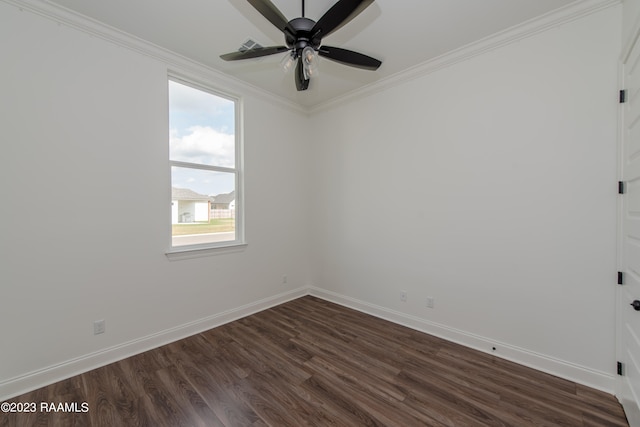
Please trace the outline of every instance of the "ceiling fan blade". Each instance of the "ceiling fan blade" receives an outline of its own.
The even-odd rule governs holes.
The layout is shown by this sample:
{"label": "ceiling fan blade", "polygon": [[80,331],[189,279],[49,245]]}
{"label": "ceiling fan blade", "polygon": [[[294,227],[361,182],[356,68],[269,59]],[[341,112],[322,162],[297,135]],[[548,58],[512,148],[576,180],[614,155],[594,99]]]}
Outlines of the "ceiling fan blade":
{"label": "ceiling fan blade", "polygon": [[350,66],[373,71],[378,69],[382,63],[382,62],[376,59],[360,53],[340,48],[323,45],[318,51],[318,54],[331,60]]}
{"label": "ceiling fan blade", "polygon": [[302,57],[299,57],[297,63],[294,75],[296,87],[298,91],[303,91],[308,89],[309,83],[309,79],[305,79],[304,72],[302,61]]}
{"label": "ceiling fan blade", "polygon": [[220,55],[220,58],[226,61],[230,61],[239,60],[262,57],[283,52],[290,50],[287,46],[273,46],[271,47],[255,48],[243,51],[238,51]]}
{"label": "ceiling fan blade", "polygon": [[319,19],[312,29],[311,34],[318,34],[318,37],[323,38],[340,28],[354,18],[371,4],[372,4],[374,0],[339,0]]}
{"label": "ceiling fan blade", "polygon": [[247,0],[253,7],[269,21],[280,30],[293,36],[295,36],[295,31],[290,26],[286,18],[273,3],[269,0]]}

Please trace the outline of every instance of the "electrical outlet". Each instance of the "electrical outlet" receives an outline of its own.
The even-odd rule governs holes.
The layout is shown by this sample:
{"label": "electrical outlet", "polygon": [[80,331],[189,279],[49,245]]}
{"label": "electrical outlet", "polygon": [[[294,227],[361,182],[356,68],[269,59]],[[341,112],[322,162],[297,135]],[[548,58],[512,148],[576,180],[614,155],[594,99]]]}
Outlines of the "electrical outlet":
{"label": "electrical outlet", "polygon": [[93,325],[94,329],[94,335],[105,333],[106,327],[106,322],[103,318],[102,320],[98,320],[94,321]]}
{"label": "electrical outlet", "polygon": [[287,284],[288,279],[287,276],[288,275],[283,275],[282,278],[282,284]]}
{"label": "electrical outlet", "polygon": [[406,302],[407,300],[407,292],[408,291],[405,290],[401,291],[400,299],[402,302]]}
{"label": "electrical outlet", "polygon": [[434,298],[432,297],[427,297],[426,304],[427,307],[430,308],[434,308]]}

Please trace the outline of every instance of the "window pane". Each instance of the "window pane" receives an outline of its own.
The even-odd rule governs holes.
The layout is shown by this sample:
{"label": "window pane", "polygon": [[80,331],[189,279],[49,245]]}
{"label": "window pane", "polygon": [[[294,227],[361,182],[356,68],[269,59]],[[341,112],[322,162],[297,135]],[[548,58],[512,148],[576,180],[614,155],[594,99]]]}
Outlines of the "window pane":
{"label": "window pane", "polygon": [[236,211],[235,188],[235,173],[210,171],[172,166],[172,246],[181,246],[214,243],[236,240],[235,216]]}
{"label": "window pane", "polygon": [[170,160],[215,166],[235,168],[235,102],[173,81],[169,82]]}

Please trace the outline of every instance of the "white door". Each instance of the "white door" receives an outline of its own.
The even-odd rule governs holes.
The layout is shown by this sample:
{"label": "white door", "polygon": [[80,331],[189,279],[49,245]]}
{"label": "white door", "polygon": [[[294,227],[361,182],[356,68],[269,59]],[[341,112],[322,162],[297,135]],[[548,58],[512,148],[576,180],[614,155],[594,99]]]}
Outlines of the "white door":
{"label": "white door", "polygon": [[[622,286],[618,286],[618,306],[617,310],[618,324],[617,338],[618,342],[618,359],[622,364],[623,369],[619,384],[618,397],[622,403],[631,426],[640,426],[640,43],[637,38],[640,33],[640,19],[636,18],[633,22],[626,22],[626,27],[622,61],[624,95],[625,99],[621,105],[622,115],[622,124],[620,158],[620,172],[624,187],[624,194],[620,196],[619,264],[622,271]],[[625,5],[625,13],[634,14],[626,16],[637,16],[639,2],[635,0],[628,0]],[[632,304],[637,301],[637,310]]]}

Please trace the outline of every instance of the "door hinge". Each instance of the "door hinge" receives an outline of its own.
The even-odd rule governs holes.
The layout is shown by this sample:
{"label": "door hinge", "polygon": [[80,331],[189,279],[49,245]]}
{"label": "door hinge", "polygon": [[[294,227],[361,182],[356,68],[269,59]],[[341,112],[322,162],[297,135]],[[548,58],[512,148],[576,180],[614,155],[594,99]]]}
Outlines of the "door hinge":
{"label": "door hinge", "polygon": [[623,363],[619,362],[617,362],[617,374],[621,376],[623,376]]}
{"label": "door hinge", "polygon": [[617,271],[617,284],[619,285],[623,285],[624,283],[624,273],[619,271],[618,273]]}
{"label": "door hinge", "polygon": [[620,90],[619,93],[619,103],[625,103],[626,101],[626,90]]}
{"label": "door hinge", "polygon": [[618,194],[625,194],[625,182],[623,181],[619,181],[618,184]]}

